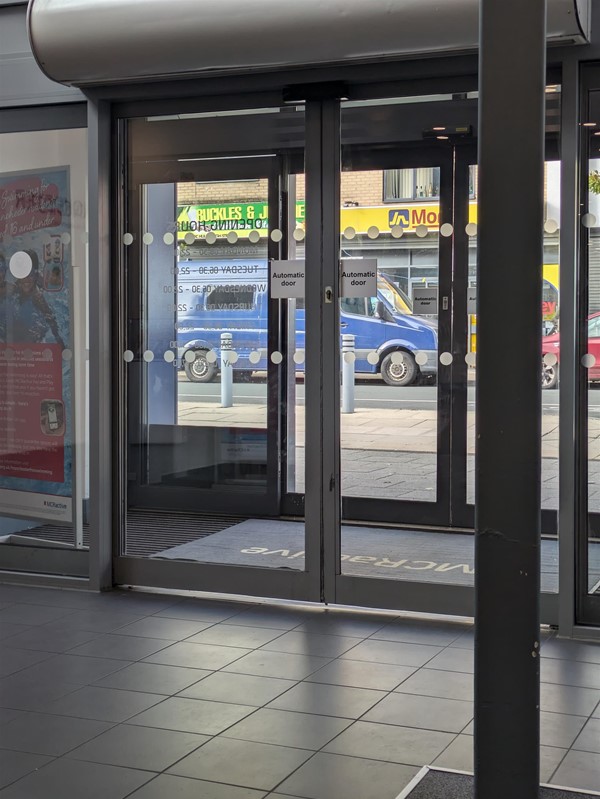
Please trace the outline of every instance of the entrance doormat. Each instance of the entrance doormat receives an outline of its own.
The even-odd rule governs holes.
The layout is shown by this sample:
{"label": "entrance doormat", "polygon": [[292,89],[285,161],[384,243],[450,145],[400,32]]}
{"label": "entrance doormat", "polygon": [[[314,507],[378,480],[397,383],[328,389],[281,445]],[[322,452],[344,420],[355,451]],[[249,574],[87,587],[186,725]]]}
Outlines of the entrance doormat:
{"label": "entrance doormat", "polygon": [[[399,795],[396,799],[474,799],[474,778],[471,774],[433,769],[425,766]],[[593,792],[587,792],[546,785],[540,786],[539,799],[597,799],[600,794]]]}

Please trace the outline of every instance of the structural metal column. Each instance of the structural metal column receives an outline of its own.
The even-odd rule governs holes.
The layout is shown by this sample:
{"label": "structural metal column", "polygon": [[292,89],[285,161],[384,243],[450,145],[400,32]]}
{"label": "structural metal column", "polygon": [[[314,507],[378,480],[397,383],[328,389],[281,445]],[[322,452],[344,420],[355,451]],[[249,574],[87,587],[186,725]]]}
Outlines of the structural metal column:
{"label": "structural metal column", "polygon": [[[481,0],[480,41],[478,303],[476,506],[475,779],[475,799],[533,799],[539,792],[539,655],[541,407],[541,334],[546,0]],[[511,216],[509,236],[506,215],[518,191],[520,212]],[[510,315],[503,300],[511,292]]]}

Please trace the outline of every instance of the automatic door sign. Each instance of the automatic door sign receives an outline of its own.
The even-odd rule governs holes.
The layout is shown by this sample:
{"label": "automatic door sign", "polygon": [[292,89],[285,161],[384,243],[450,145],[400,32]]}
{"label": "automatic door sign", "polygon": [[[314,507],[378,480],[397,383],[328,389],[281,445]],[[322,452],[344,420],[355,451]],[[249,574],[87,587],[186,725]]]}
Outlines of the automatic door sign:
{"label": "automatic door sign", "polygon": [[271,277],[270,284],[271,299],[302,298],[305,294],[305,260],[288,260],[276,261],[274,260],[270,262]]}
{"label": "automatic door sign", "polygon": [[341,274],[340,297],[377,297],[377,259],[363,258],[347,258],[341,260]]}
{"label": "automatic door sign", "polygon": [[424,315],[437,315],[438,311],[438,287],[415,287],[413,289],[413,313]]}

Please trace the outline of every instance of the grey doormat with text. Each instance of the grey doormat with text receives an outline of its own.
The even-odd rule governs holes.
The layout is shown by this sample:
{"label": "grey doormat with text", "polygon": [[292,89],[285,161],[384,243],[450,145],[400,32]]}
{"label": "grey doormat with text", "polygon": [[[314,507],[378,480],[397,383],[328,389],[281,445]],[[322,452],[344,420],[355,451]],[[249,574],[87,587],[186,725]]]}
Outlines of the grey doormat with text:
{"label": "grey doormat with text", "polygon": [[[434,770],[427,770],[418,783],[399,795],[398,799],[474,799],[474,777],[470,775]],[[539,799],[598,799],[599,794],[582,793],[561,788],[555,788],[547,786],[542,786],[539,792]]]}

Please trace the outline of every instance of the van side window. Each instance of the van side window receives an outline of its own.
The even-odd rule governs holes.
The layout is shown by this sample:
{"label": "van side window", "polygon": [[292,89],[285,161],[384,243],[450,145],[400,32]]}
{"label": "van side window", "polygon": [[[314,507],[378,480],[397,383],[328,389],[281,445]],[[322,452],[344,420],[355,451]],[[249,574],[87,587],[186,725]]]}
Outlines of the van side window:
{"label": "van side window", "polygon": [[344,312],[356,315],[366,315],[365,301],[364,298],[354,297],[345,297],[341,299],[341,310]]}
{"label": "van side window", "polygon": [[206,294],[206,298],[205,307],[207,311],[238,310],[252,310],[256,307],[255,296],[255,287],[251,285],[243,285],[234,284],[230,285],[215,286],[211,291]]}

